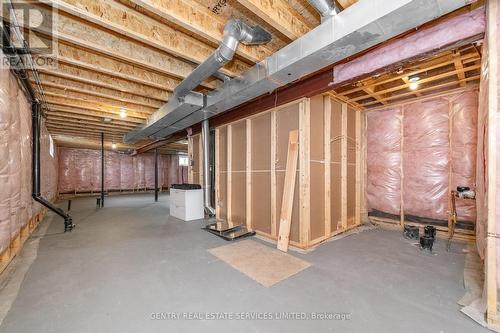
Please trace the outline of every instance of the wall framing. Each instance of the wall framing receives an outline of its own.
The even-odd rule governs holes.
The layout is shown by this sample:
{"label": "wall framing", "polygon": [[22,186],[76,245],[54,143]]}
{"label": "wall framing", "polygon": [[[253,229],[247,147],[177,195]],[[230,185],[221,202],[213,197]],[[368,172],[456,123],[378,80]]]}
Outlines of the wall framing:
{"label": "wall framing", "polygon": [[[366,210],[364,202],[363,186],[366,182],[363,174],[366,136],[363,130],[365,123],[365,114],[338,100],[329,93],[308,98],[302,98],[232,122],[215,127],[215,150],[216,212],[218,220],[226,220],[231,224],[244,224],[264,238],[277,242],[278,224],[283,190],[288,132],[295,129],[299,131],[299,156],[290,235],[290,246],[306,249],[321,243],[329,238],[358,226],[365,220]],[[201,149],[198,134],[189,137],[189,156],[192,161],[189,170],[190,181],[202,183],[199,166],[203,163],[201,154],[195,154]],[[340,206],[342,212],[340,224],[335,220]],[[338,199],[341,205],[333,204]],[[334,125],[341,118],[341,124]]]}

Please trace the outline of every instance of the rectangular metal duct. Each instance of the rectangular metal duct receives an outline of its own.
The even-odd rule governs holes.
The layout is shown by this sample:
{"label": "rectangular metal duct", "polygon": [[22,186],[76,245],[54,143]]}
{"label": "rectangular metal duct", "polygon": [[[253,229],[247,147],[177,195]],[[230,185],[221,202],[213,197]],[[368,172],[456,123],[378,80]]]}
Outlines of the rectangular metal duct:
{"label": "rectangular metal duct", "polygon": [[[177,110],[181,105],[166,108],[171,112],[161,112],[168,104],[158,111],[163,113],[154,116],[155,121],[148,121],[149,125],[142,129],[126,135],[124,141],[129,143],[148,136],[154,139],[160,139],[241,104],[322,69],[428,22],[462,7],[472,1],[466,0],[361,0],[317,27],[240,75],[226,82],[221,86],[207,95],[205,107],[189,108],[180,120]],[[155,126],[153,131],[147,128]]]}

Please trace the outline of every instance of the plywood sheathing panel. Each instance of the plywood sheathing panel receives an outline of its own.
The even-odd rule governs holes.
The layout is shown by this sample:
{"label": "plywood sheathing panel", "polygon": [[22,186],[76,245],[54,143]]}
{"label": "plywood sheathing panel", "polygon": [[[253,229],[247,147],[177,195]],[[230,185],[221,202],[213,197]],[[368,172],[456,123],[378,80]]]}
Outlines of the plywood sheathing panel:
{"label": "plywood sheathing panel", "polygon": [[[357,163],[361,160],[360,142],[361,114],[356,110],[347,108],[347,104],[339,102],[329,94],[311,98],[305,98],[277,107],[268,111],[229,123],[217,128],[218,145],[225,146],[217,149],[217,160],[220,164],[218,173],[220,184],[216,189],[218,198],[227,198],[220,201],[227,206],[231,222],[245,223],[262,236],[276,240],[279,227],[277,220],[282,202],[289,134],[291,130],[299,130],[299,167],[296,180],[291,221],[290,244],[302,248],[308,248],[359,224],[362,197],[359,192],[361,184],[359,175],[362,169]],[[227,143],[223,143],[225,128],[232,133],[226,136]],[[223,207],[219,207],[219,218],[224,219]],[[225,174],[227,178],[225,185],[223,178]],[[226,164],[228,171],[223,171]]]}
{"label": "plywood sheathing panel", "polygon": [[310,99],[310,125],[311,129],[310,136],[310,191],[311,195],[310,206],[310,241],[325,235],[325,188],[324,145],[324,104],[322,95],[318,95]]}
{"label": "plywood sheathing panel", "polygon": [[246,121],[241,121],[231,125],[232,144],[230,145],[231,151],[231,216],[228,218],[235,223],[246,223]]}
{"label": "plywood sheathing panel", "polygon": [[341,213],[342,209],[341,198],[341,146],[342,124],[342,104],[334,100],[330,99],[331,107],[331,131],[330,135],[331,149],[331,232],[338,230],[341,226]]}
{"label": "plywood sheathing panel", "polygon": [[251,123],[251,171],[252,182],[250,207],[252,219],[252,228],[268,234],[271,234],[271,139],[271,113],[268,112],[250,119]]}

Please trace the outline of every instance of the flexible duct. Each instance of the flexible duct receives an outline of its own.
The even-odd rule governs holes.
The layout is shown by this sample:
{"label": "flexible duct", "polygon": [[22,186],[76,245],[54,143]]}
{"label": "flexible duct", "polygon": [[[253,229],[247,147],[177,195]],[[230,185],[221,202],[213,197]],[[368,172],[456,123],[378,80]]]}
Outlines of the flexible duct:
{"label": "flexible duct", "polygon": [[331,17],[339,13],[339,9],[336,4],[334,0],[308,0],[309,4],[312,6],[320,13],[322,21]]}

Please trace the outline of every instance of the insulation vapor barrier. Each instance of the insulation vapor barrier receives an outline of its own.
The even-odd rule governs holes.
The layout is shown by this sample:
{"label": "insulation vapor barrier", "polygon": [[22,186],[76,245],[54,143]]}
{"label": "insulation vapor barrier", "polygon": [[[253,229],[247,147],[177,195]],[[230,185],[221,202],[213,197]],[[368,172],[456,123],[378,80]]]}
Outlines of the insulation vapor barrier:
{"label": "insulation vapor barrier", "polygon": [[[16,237],[19,233],[21,228],[25,226],[33,216],[37,214],[44,208],[32,200],[31,162],[32,146],[31,106],[13,75],[7,69],[0,69],[0,189],[0,248],[0,255],[8,248],[12,238]],[[42,123],[41,134],[41,184],[42,196],[53,202],[55,198],[57,187],[57,155],[51,156],[49,147],[50,139],[46,128]]]}
{"label": "insulation vapor barrier", "polygon": [[[101,190],[101,150],[71,148],[61,147],[59,151],[59,180],[58,189],[59,193],[97,192]],[[146,189],[154,189],[154,172],[155,156],[151,153],[132,156],[122,154],[112,151],[105,151],[104,166],[105,174],[104,185],[106,191],[116,191]],[[187,182],[187,167],[179,166],[179,157],[175,155],[159,155],[159,186],[168,188],[171,184]]]}
{"label": "insulation vapor barrier", "polygon": [[[478,100],[477,90],[463,93],[411,103],[381,111],[371,112],[367,115],[368,128],[367,170],[368,174],[367,195],[368,208],[393,215],[400,215],[402,206],[405,216],[409,215],[443,221],[448,219],[450,191],[458,186],[468,186],[475,189]],[[457,200],[458,221],[476,222],[475,200]]]}

